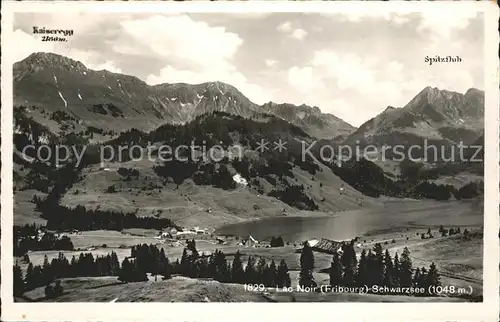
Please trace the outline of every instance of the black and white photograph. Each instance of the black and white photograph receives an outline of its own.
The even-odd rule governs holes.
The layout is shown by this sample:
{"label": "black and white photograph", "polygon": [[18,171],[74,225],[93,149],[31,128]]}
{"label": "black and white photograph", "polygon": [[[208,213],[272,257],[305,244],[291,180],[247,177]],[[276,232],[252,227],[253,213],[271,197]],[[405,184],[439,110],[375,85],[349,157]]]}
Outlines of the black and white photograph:
{"label": "black and white photograph", "polygon": [[[2,259],[2,272],[10,270],[13,303],[231,302],[484,303],[484,238],[490,228],[498,233],[498,227],[485,227],[486,123],[498,128],[498,120],[488,120],[487,87],[499,81],[488,79],[485,5],[454,10],[444,18],[440,10],[419,10],[416,5],[405,11],[367,10],[266,11],[222,10],[111,10],[83,10],[64,10],[60,8],[13,12],[8,58],[11,62],[11,105],[3,103],[2,122],[2,155],[11,158],[11,209],[5,209],[2,194],[2,214],[12,211],[11,236],[2,225],[2,258],[8,247],[9,268]],[[12,110],[7,124],[3,108]]]}

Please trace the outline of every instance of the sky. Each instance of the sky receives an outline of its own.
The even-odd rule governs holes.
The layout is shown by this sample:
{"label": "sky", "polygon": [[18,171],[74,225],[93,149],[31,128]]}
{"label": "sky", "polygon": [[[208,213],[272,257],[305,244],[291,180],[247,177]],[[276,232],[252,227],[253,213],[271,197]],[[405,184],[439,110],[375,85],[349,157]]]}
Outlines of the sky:
{"label": "sky", "polygon": [[[342,13],[257,13],[250,14],[210,13],[149,14],[141,13],[78,13],[18,13],[15,17],[14,32],[17,45],[13,48],[16,61],[20,61],[34,52],[53,52],[81,61],[89,68],[133,75],[150,84],[183,82],[193,84],[211,81],[222,81],[234,86],[255,103],[262,104],[268,102],[302,104],[319,107],[324,113],[331,113],[357,127],[390,106],[402,107],[424,88],[430,86],[463,93],[471,87],[483,89],[484,77],[484,24],[482,15],[461,10],[446,13],[446,20],[440,11],[421,13],[362,13],[353,11]],[[32,34],[33,26],[60,29],[72,29],[75,33],[65,42],[42,42],[40,35]],[[425,56],[461,56],[461,63],[443,63],[430,65],[425,62]]]}

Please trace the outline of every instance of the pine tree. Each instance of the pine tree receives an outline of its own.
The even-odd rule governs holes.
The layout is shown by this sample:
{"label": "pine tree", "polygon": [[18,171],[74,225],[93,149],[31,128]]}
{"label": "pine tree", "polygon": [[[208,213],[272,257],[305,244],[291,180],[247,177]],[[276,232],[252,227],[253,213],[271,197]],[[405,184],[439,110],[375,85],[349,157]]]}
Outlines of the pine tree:
{"label": "pine tree", "polygon": [[418,281],[417,280],[419,287],[425,288],[423,289],[425,290],[427,295],[429,295],[429,286],[427,283],[427,275],[428,273],[426,268],[424,267],[423,266],[420,270],[420,275]]}
{"label": "pine tree", "polygon": [[35,280],[34,271],[34,267],[32,263],[30,262],[27,268],[25,279],[25,281],[26,289],[30,290],[36,287],[37,284]]}
{"label": "pine tree", "polygon": [[53,293],[54,297],[55,297],[59,296],[63,294],[63,288],[60,280],[57,280],[53,289]]}
{"label": "pine tree", "polygon": [[280,287],[290,287],[291,285],[291,280],[289,274],[287,265],[285,261],[281,260],[277,270],[277,286]]}
{"label": "pine tree", "polygon": [[434,262],[433,261],[429,268],[429,270],[426,277],[426,284],[429,286],[439,286],[441,285],[440,278],[437,268]]}
{"label": "pine tree", "polygon": [[251,256],[249,256],[245,270],[245,279],[246,283],[252,284],[257,283],[257,273],[255,267],[255,258]]}
{"label": "pine tree", "polygon": [[21,267],[19,266],[17,262],[16,263],[13,268],[13,288],[14,294],[15,296],[19,296],[23,294],[25,290],[23,275]]}
{"label": "pine tree", "polygon": [[126,282],[131,281],[132,268],[128,258],[125,258],[122,262],[121,268],[119,272],[118,279],[119,280],[123,282]]}
{"label": "pine tree", "polygon": [[390,287],[395,286],[394,269],[394,267],[392,259],[388,250],[386,249],[384,257],[384,274],[383,285],[386,286]]}
{"label": "pine tree", "polygon": [[314,263],[314,255],[312,250],[307,241],[304,244],[301,255],[300,260],[301,269],[299,275],[299,285],[307,287],[315,287],[316,285],[313,275]]}
{"label": "pine tree", "polygon": [[338,253],[334,252],[329,273],[330,283],[331,286],[336,286],[341,285],[342,281],[342,266],[340,262],[340,258]]}
{"label": "pine tree", "polygon": [[47,284],[44,290],[45,293],[45,297],[48,299],[52,299],[54,296],[54,290],[53,286],[49,283],[50,284]]}
{"label": "pine tree", "polygon": [[139,264],[137,261],[138,260],[136,260],[131,263],[132,269],[131,277],[131,281],[136,282],[147,281],[148,279],[146,272]]}
{"label": "pine tree", "polygon": [[245,271],[244,273],[243,265],[241,259],[241,255],[238,250],[235,255],[233,260],[231,276],[232,278],[232,282],[241,284],[245,282]]}
{"label": "pine tree", "polygon": [[206,257],[205,257],[198,259],[198,265],[199,277],[204,278],[209,277],[208,270],[208,261]]}
{"label": "pine tree", "polygon": [[373,248],[374,254],[372,266],[371,271],[373,275],[373,280],[372,281],[374,285],[379,285],[380,287],[383,283],[384,277],[384,257],[382,245],[380,243],[376,243]]}
{"label": "pine tree", "polygon": [[273,259],[270,264],[267,268],[266,273],[265,275],[266,279],[265,285],[271,287],[276,287],[277,283],[277,268],[275,263]]}
{"label": "pine tree", "polygon": [[421,283],[422,277],[421,273],[420,268],[416,268],[415,272],[413,277],[412,286],[417,288],[422,287]]}
{"label": "pine tree", "polygon": [[362,287],[360,286],[369,285],[366,283],[368,283],[367,279],[369,271],[368,270],[368,261],[367,254],[365,249],[363,249],[361,253],[358,265],[358,268],[356,276],[356,285]]}
{"label": "pine tree", "polygon": [[410,287],[412,283],[412,262],[410,257],[410,253],[409,248],[405,247],[401,256],[400,265],[400,277],[399,275],[400,281],[400,285],[403,287]]}
{"label": "pine tree", "polygon": [[[171,277],[172,270],[168,258],[165,257],[162,262],[160,268],[160,274],[162,275],[162,279],[165,280],[170,279]],[[162,250],[163,252],[163,249]]]}
{"label": "pine tree", "polygon": [[181,259],[180,263],[181,267],[181,274],[184,276],[190,276],[190,271],[189,273],[190,267],[190,259],[188,255],[187,250],[188,249],[184,248]]}
{"label": "pine tree", "polygon": [[117,254],[113,251],[112,251],[111,255],[110,264],[111,274],[112,276],[116,276],[118,275],[120,270],[120,266]]}
{"label": "pine tree", "polygon": [[52,269],[50,263],[49,263],[47,255],[44,256],[43,268],[42,266],[44,278],[44,283],[48,284],[49,283],[53,281]]}
{"label": "pine tree", "polygon": [[398,253],[395,253],[394,260],[394,264],[392,277],[393,277],[394,286],[400,286],[400,263]]}
{"label": "pine tree", "polygon": [[259,284],[263,284],[264,282],[264,277],[267,264],[265,259],[264,258],[260,258],[257,264],[257,283]]}
{"label": "pine tree", "polygon": [[341,258],[341,263],[343,267],[343,275],[342,284],[345,286],[355,286],[356,273],[357,263],[356,253],[354,249],[354,242],[342,245],[343,252]]}

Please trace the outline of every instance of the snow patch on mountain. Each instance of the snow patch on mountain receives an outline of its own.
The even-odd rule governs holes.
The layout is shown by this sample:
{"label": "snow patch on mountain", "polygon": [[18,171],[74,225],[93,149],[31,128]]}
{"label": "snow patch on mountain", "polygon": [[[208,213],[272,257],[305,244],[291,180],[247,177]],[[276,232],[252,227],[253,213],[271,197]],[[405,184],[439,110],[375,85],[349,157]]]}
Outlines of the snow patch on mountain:
{"label": "snow patch on mountain", "polygon": [[63,101],[65,105],[66,109],[67,107],[67,102],[60,91],[58,93],[60,97]]}

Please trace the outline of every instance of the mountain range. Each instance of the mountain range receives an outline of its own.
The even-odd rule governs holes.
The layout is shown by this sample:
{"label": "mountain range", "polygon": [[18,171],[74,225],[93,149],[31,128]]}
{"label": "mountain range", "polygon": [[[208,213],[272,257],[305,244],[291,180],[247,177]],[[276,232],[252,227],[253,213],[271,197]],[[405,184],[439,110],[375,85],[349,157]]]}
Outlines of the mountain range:
{"label": "mountain range", "polygon": [[14,104],[40,107],[50,112],[65,111],[86,124],[107,130],[119,131],[134,128],[145,130],[150,130],[163,123],[181,124],[193,120],[196,116],[215,111],[227,112],[249,118],[264,113],[272,114],[300,127],[313,136],[323,138],[333,138],[339,135],[346,135],[354,131],[355,127],[332,115],[322,113],[318,107],[310,107],[305,105],[277,104],[270,102],[261,106],[252,102],[233,86],[218,81],[194,85],[181,83],[150,86],[136,77],[104,71],[93,71],[80,62],[53,53],[35,53],[14,65]]}
{"label": "mountain range", "polygon": [[[82,63],[66,57],[50,53],[35,53],[14,65],[14,106],[36,106],[50,113],[64,111],[87,126],[118,132],[133,128],[149,131],[164,123],[183,124],[205,113],[220,111],[249,118],[264,114],[274,115],[301,128],[313,137],[351,145],[356,143],[361,146],[371,144],[378,146],[396,144],[421,144],[423,139],[440,144],[472,143],[482,135],[484,126],[484,91],[471,88],[464,94],[431,87],[426,87],[402,108],[387,107],[383,112],[356,128],[336,116],[324,113],[316,106],[269,103],[258,105],[252,102],[233,86],[218,81],[194,85],[180,83],[151,86],[133,76],[89,69]],[[58,126],[49,122],[44,122],[50,127]]]}
{"label": "mountain range", "polygon": [[[322,113],[319,108],[301,105],[269,103],[258,105],[252,102],[233,86],[220,82],[192,85],[181,83],[150,86],[136,77],[104,71],[95,71],[74,60],[55,54],[35,53],[14,65],[14,95],[15,145],[14,174],[15,186],[21,199],[15,199],[19,209],[31,203],[32,194],[23,191],[41,191],[71,207],[93,201],[92,205],[118,210],[137,211],[144,215],[163,209],[165,201],[178,206],[179,213],[168,213],[179,222],[215,225],[234,222],[253,216],[273,216],[284,211],[318,211],[329,213],[379,204],[378,196],[447,199],[475,195],[480,184],[464,192],[460,188],[482,176],[482,170],[476,165],[436,165],[430,170],[401,162],[399,169],[402,174],[388,172],[384,165],[364,159],[360,161],[352,160],[342,165],[319,158],[318,150],[311,150],[315,157],[302,159],[299,141],[353,145],[421,144],[427,139],[450,147],[458,142],[480,142],[484,136],[484,92],[472,88],[464,94],[427,87],[401,108],[389,107],[379,115],[356,128],[334,115]],[[236,145],[242,145],[244,152],[242,160],[226,158],[220,163],[192,160],[187,163],[113,160],[103,169],[98,154],[99,143],[115,148],[151,142],[172,146],[187,145],[194,142],[206,142],[210,146],[221,143],[226,152]],[[31,164],[21,159],[22,147],[34,143],[44,143],[89,146],[84,155],[84,166],[67,183],[55,180],[65,176],[45,164]],[[270,151],[258,153],[259,142],[264,139],[270,142],[284,139],[288,144],[285,152]],[[466,171],[465,179],[452,187],[442,179]],[[233,180],[235,175],[244,178],[247,189],[239,189]],[[29,208],[25,212],[32,221],[33,209]],[[211,208],[215,215],[207,217],[206,208]]]}

